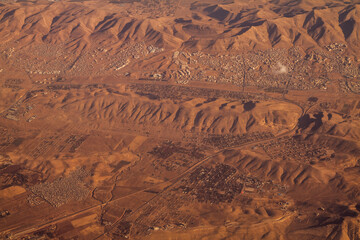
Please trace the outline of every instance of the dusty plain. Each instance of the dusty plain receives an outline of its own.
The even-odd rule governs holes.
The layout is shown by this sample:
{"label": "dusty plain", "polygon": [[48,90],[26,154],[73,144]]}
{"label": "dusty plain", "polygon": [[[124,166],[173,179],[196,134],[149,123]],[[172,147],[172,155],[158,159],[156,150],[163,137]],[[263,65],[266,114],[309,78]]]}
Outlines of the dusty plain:
{"label": "dusty plain", "polygon": [[68,0],[49,1],[45,0],[23,1],[1,0],[0,5],[0,239],[256,239],[302,239],[360,240],[360,2],[355,0],[344,1],[330,0],[130,0],[94,1]]}

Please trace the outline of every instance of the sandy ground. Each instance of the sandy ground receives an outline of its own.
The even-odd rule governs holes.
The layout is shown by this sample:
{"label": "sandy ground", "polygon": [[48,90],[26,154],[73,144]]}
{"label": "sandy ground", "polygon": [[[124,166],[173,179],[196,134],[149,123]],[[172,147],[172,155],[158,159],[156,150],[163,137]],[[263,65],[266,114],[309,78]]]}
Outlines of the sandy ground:
{"label": "sandy ground", "polygon": [[215,1],[142,1],[114,1],[107,3],[96,1],[67,1],[3,2],[0,7],[0,239],[231,239],[360,239],[360,161],[360,100],[358,46],[359,3],[327,1]]}

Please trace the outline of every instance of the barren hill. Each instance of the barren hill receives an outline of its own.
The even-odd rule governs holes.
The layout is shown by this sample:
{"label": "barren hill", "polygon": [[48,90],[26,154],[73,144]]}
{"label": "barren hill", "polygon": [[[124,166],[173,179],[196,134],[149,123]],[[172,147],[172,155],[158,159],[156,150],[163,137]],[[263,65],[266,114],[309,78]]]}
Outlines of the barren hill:
{"label": "barren hill", "polygon": [[[161,47],[172,48],[184,47],[188,49],[209,50],[243,50],[256,49],[264,49],[272,47],[283,47],[300,46],[306,49],[324,46],[333,42],[345,43],[349,45],[353,51],[359,51],[359,37],[357,29],[359,28],[359,6],[357,2],[327,1],[252,1],[248,4],[238,0],[232,3],[214,4],[210,1],[189,3],[176,3],[168,2],[169,6],[161,1],[148,6],[146,1],[130,3],[113,2],[105,4],[92,1],[72,2],[74,1],[41,2],[2,4],[0,13],[1,25],[0,37],[2,42],[18,41],[22,44],[37,43],[64,43],[68,46],[79,51],[83,48],[87,48],[99,44],[104,47],[111,48],[116,48],[127,41],[144,41]],[[167,7],[170,12],[151,13],[151,9]],[[147,12],[140,9],[149,7]],[[170,11],[174,4],[177,8]]]}
{"label": "barren hill", "polygon": [[278,239],[289,240],[300,239],[360,240],[360,0],[113,0],[109,1],[91,0],[0,0],[0,239]]}

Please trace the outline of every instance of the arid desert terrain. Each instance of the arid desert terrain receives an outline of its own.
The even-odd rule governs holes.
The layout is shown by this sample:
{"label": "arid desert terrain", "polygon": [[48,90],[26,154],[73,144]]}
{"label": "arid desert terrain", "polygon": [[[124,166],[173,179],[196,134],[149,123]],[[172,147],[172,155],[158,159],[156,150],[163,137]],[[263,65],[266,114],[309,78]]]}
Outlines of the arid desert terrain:
{"label": "arid desert terrain", "polygon": [[104,239],[159,239],[310,240],[316,239],[339,240],[360,240],[360,0],[122,0],[0,0],[0,239]]}

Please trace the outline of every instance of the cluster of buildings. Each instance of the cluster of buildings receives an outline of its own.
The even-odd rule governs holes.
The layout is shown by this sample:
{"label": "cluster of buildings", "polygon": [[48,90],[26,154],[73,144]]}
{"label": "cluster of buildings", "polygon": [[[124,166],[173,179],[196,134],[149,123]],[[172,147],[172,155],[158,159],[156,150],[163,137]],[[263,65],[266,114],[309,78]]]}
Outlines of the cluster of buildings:
{"label": "cluster of buildings", "polygon": [[90,174],[82,168],[80,168],[68,174],[68,176],[57,179],[52,182],[47,182],[36,184],[28,189],[33,193],[33,198],[39,197],[41,198],[53,206],[58,207],[66,203],[71,200],[79,201],[87,197],[89,193],[89,189],[85,185],[84,179]]}

